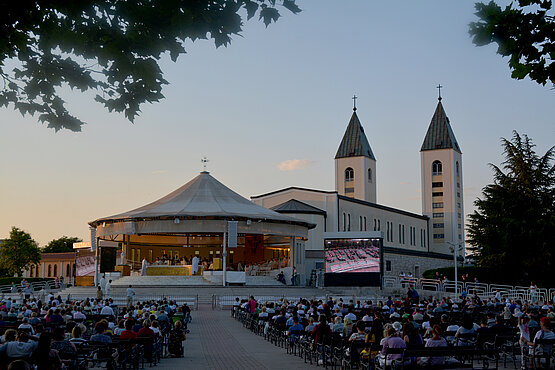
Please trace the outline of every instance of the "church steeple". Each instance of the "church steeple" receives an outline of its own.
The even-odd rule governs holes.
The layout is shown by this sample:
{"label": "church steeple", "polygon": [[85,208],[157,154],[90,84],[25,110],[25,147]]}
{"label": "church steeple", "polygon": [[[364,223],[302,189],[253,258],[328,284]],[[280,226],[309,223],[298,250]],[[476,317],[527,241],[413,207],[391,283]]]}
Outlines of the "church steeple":
{"label": "church steeple", "polygon": [[460,153],[462,153],[450,125],[449,119],[446,114],[441,102],[441,95],[440,97],[430,124],[420,151],[442,149],[452,149]]}
{"label": "church steeple", "polygon": [[[335,172],[336,191],[341,195],[347,196],[375,203],[376,201],[376,159],[373,153],[365,133],[356,112],[356,105],[354,105],[353,112],[346,130],[335,156]],[[356,96],[352,98],[356,101]]]}
{"label": "church steeple", "polygon": [[464,246],[464,215],[463,190],[462,153],[454,134],[447,116],[442,105],[441,96],[439,94],[438,102],[433,116],[421,148],[422,205],[424,214],[430,218],[429,229],[430,251],[448,254],[451,246]]}
{"label": "church steeple", "polygon": [[335,159],[350,157],[354,157],[363,156],[375,160],[375,158],[363,128],[356,113],[356,107],[355,107],[344,135],[336,154]]}

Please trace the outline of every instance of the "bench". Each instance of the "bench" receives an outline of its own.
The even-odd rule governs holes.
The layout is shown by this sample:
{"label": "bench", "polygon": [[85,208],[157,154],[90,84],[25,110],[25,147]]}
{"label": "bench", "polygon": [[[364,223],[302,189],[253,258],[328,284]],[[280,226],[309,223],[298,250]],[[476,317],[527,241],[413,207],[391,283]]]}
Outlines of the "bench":
{"label": "bench", "polygon": [[[420,369],[425,368],[457,369],[462,368],[474,368],[475,357],[478,357],[482,363],[481,369],[497,369],[499,365],[499,350],[495,349],[486,349],[467,347],[425,347],[421,348],[387,348],[385,355],[398,354],[402,355],[400,360],[387,360],[385,364],[389,366],[393,364],[395,368],[416,368]],[[424,357],[428,358],[433,357],[452,357],[459,360],[455,363],[446,363],[440,366],[418,366],[408,359],[417,358],[422,358]],[[376,369],[383,368],[376,359]],[[495,366],[492,366],[494,361]]]}

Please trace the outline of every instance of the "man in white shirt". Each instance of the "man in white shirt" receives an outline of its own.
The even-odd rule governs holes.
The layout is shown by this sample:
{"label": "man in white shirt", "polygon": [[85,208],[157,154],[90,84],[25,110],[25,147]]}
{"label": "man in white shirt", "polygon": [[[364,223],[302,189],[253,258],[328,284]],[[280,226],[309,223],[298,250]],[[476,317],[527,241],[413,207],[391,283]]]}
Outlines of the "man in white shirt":
{"label": "man in white shirt", "polygon": [[82,309],[83,308],[79,307],[76,309],[78,310],[73,313],[73,318],[76,320],[84,320],[86,319],[86,315],[82,313]]}
{"label": "man in white shirt", "polygon": [[105,294],[105,290],[106,284],[105,274],[103,274],[101,278],[99,283],[103,294]]}
{"label": "man in white shirt", "polygon": [[357,318],[355,314],[351,312],[348,312],[346,316],[345,314],[345,318],[348,318],[352,320],[350,321],[356,322]]}
{"label": "man in white shirt", "polygon": [[114,312],[112,308],[109,305],[109,301],[106,301],[105,305],[102,309],[100,313],[102,315],[110,315],[114,316]]}
{"label": "man in white shirt", "polygon": [[106,283],[105,288],[105,297],[107,298],[111,298],[111,294],[112,290],[111,284],[112,280],[110,280]]}
{"label": "man in white shirt", "polygon": [[133,301],[133,297],[135,294],[134,290],[132,289],[132,285],[129,285],[126,292],[127,302],[127,307],[129,307],[132,305]]}

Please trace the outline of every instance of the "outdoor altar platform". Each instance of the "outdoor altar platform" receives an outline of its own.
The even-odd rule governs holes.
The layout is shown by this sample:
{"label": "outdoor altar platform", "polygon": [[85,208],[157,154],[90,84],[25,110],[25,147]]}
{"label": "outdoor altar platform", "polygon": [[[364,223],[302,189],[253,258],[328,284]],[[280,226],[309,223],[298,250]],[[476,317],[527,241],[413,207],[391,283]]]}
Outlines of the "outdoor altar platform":
{"label": "outdoor altar platform", "polygon": [[[192,276],[192,265],[152,265],[147,267],[146,268],[146,276]],[[199,266],[199,275],[202,271],[202,266]]]}

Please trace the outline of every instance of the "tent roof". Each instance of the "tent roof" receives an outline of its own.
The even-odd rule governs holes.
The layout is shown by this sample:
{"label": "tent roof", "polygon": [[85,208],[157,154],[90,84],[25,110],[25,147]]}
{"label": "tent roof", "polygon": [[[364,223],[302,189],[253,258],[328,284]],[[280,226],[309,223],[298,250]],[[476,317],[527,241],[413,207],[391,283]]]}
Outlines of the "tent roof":
{"label": "tent roof", "polygon": [[188,218],[208,217],[218,219],[237,220],[251,219],[294,224],[312,228],[314,225],[292,217],[286,216],[256,204],[243,197],[230,189],[217,180],[207,172],[203,171],[196,177],[181,187],[156,201],[139,208],[112,216],[98,219],[89,223],[92,227],[104,222],[112,222],[153,219]]}

